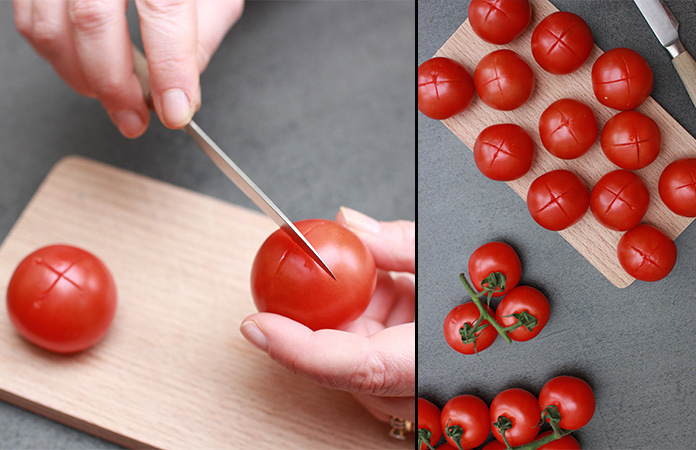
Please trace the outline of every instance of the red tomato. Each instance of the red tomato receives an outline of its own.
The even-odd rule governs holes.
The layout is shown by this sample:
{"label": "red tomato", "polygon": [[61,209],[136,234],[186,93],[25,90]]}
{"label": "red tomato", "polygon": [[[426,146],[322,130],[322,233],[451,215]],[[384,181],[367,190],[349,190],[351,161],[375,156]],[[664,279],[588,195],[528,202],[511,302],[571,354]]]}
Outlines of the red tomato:
{"label": "red tomato", "polygon": [[537,398],[525,389],[512,388],[503,391],[494,398],[490,406],[490,414],[491,430],[495,438],[500,442],[504,442],[503,436],[496,424],[506,422],[509,427],[504,434],[508,444],[513,447],[523,445],[532,442],[539,432],[539,426],[540,416]]}
{"label": "red tomato", "polygon": [[545,148],[556,157],[563,159],[573,159],[581,156],[589,150],[598,137],[598,128],[595,116],[590,107],[576,100],[565,98],[552,103],[542,114],[539,121],[539,131],[541,140]]}
{"label": "red tomato", "polygon": [[477,138],[473,150],[475,162],[482,174],[491,179],[499,181],[510,181],[521,177],[529,171],[534,159],[534,142],[527,132],[518,125],[506,123],[489,126],[482,131]]}
{"label": "red tomato", "polygon": [[557,231],[565,229],[576,223],[583,217],[589,206],[589,192],[583,181],[575,173],[562,169],[557,169],[542,175],[535,179],[528,190],[527,199],[528,209],[532,217],[538,224],[547,229]]}
{"label": "red tomato", "polygon": [[647,61],[637,52],[628,48],[615,48],[604,53],[596,60],[592,68],[592,85],[594,93],[599,102],[608,107],[623,111],[635,109],[643,103],[650,95],[653,85],[653,73]]}
{"label": "red tomato", "polygon": [[469,278],[474,288],[481,293],[488,284],[483,281],[490,275],[497,272],[502,273],[505,277],[505,290],[493,293],[493,297],[498,297],[504,295],[513,289],[519,282],[521,278],[521,263],[517,254],[513,248],[506,243],[494,241],[483,245],[475,250],[470,257],[468,263]]}
{"label": "red tomato", "polygon": [[590,208],[595,218],[603,225],[613,230],[620,231],[626,231],[638,225],[647,211],[650,203],[650,196],[647,187],[636,173],[620,169],[605,174],[595,185],[590,193]]}
{"label": "red tomato", "polygon": [[[477,322],[480,317],[480,313],[476,305],[472,302],[468,302],[457,306],[450,311],[445,319],[443,329],[444,336],[449,346],[456,351],[463,354],[473,354],[482,351],[491,346],[498,336],[498,333],[488,320],[483,320],[481,325],[486,325],[484,329],[476,334],[475,342],[464,344],[461,330],[466,323],[472,326]],[[494,313],[485,303],[482,307],[494,318]]]}
{"label": "red tomato", "polygon": [[460,62],[444,57],[436,57],[422,63],[418,69],[418,109],[425,115],[433,119],[441,120],[449,118],[466,110],[473,100],[475,89],[472,77],[468,70]]}
{"label": "red tomato", "polygon": [[488,54],[480,60],[474,72],[474,80],[476,91],[483,102],[493,109],[507,111],[516,109],[525,103],[531,96],[534,89],[535,81],[534,74],[530,66],[516,53],[507,49],[501,49]]}
{"label": "red tomato", "polygon": [[[482,450],[506,450],[507,446],[503,443],[500,442],[496,440],[492,440],[494,441],[491,441],[482,448]],[[438,447],[438,449],[439,449],[443,447]]]}
{"label": "red tomato", "polygon": [[251,291],[258,311],[279,314],[299,322],[314,330],[325,328],[339,328],[356,319],[364,312],[371,300],[376,284],[376,266],[371,253],[362,241],[348,229],[329,220],[311,219],[297,222],[295,226],[309,241],[332,271],[337,280],[332,278],[302,250],[291,239],[283,230],[279,229],[268,237],[259,249],[252,266],[251,277]]}
{"label": "red tomato", "polygon": [[[512,314],[523,315],[525,311],[535,319],[537,323],[532,326],[532,331],[529,331],[524,325],[512,331],[508,332],[508,336],[515,341],[527,341],[537,336],[542,330],[548,322],[550,314],[550,306],[548,300],[541,292],[534,288],[529,286],[517,286],[503,298],[496,309],[496,320],[501,326],[506,327],[514,325],[518,319]],[[526,316],[521,323],[525,324]]]}
{"label": "red tomato", "polygon": [[654,120],[647,116],[635,111],[626,111],[617,114],[607,121],[602,131],[600,139],[602,149],[608,159],[621,168],[629,170],[638,170],[644,168],[655,160],[659,154],[661,146],[661,132]]}
{"label": "red tomato", "polygon": [[447,435],[459,431],[462,433],[460,439],[460,445],[462,449],[471,449],[483,444],[490,434],[489,415],[488,407],[484,401],[473,395],[466,394],[457,396],[451,399],[444,405],[441,415],[441,426],[448,442],[452,445],[457,446],[452,437]]}
{"label": "red tomato", "polygon": [[82,249],[67,245],[52,245],[36,250],[21,261],[11,278],[7,293],[7,308],[11,321],[19,334],[40,347],[59,353],[71,353],[84,350],[94,345],[104,337],[111,325],[117,307],[117,294],[114,279],[105,264],[94,255]]}
{"label": "red tomato", "polygon": [[531,6],[528,0],[472,0],[469,5],[468,14],[469,22],[474,32],[483,40],[498,45],[506,44],[514,40],[528,25],[531,19]]}
{"label": "red tomato", "polygon": [[427,442],[434,447],[440,439],[442,435],[440,420],[440,411],[438,407],[431,402],[419,396],[417,406],[418,416],[417,425],[419,444],[420,450],[426,450],[428,447],[426,443]]}
{"label": "red tomato", "polygon": [[687,217],[696,217],[696,158],[682,158],[671,163],[663,170],[658,183],[659,194],[662,200],[668,208],[676,214]]}
{"label": "red tomato", "polygon": [[585,381],[579,378],[573,376],[563,375],[551,379],[543,386],[539,395],[539,407],[542,412],[547,406],[555,406],[562,417],[558,425],[562,428],[568,430],[576,430],[586,425],[591,419],[594,413],[595,407],[595,399],[593,391],[589,384]]}
{"label": "red tomato", "polygon": [[583,65],[590,55],[594,45],[592,32],[586,22],[576,14],[559,11],[549,15],[540,22],[535,29],[531,39],[531,46],[533,57],[542,68],[548,72],[555,74],[567,74],[575,71]]}
{"label": "red tomato", "polygon": [[[575,438],[571,435],[567,435],[563,437],[541,446],[538,450],[581,450],[581,447]],[[538,437],[539,440],[551,434],[553,431],[546,431],[548,432],[541,433]]]}
{"label": "red tomato", "polygon": [[676,245],[665,233],[650,225],[642,224],[624,233],[619,242],[617,248],[618,258],[621,265],[627,273],[637,279],[644,281],[657,281],[662,279],[670,273],[676,263],[677,255]]}

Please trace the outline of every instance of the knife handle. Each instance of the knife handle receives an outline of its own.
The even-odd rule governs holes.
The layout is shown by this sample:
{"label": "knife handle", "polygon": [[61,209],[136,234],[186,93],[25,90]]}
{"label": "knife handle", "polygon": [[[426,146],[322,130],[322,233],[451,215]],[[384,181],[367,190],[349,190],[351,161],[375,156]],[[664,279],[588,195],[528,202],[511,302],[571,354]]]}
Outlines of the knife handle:
{"label": "knife handle", "polygon": [[692,56],[685,50],[672,60],[672,62],[686,89],[695,107],[696,105],[696,62]]}
{"label": "knife handle", "polygon": [[132,49],[134,64],[134,71],[139,82],[147,105],[151,110],[154,110],[154,105],[152,99],[150,85],[148,64],[145,55],[136,47],[132,45]]}

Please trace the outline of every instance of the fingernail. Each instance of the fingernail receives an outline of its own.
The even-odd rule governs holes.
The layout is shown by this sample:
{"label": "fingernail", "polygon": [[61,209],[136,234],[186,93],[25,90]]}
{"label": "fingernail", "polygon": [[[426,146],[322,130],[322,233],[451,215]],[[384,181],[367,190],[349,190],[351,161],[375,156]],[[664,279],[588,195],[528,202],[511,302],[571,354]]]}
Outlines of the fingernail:
{"label": "fingernail", "polygon": [[140,136],[145,130],[145,123],[137,112],[133,110],[122,110],[109,114],[112,120],[123,135],[130,138],[134,138]]}
{"label": "fingernail", "polygon": [[262,351],[266,352],[268,347],[268,341],[266,337],[257,324],[252,321],[248,321],[241,324],[240,330],[244,337]]}
{"label": "fingernail", "polygon": [[347,226],[357,231],[375,235],[380,232],[380,223],[376,220],[366,215],[352,209],[345,207],[340,208]]}
{"label": "fingernail", "polygon": [[189,123],[194,113],[194,109],[190,102],[189,98],[183,90],[176,88],[165,92],[162,97],[162,113],[164,124],[171,128],[180,128]]}

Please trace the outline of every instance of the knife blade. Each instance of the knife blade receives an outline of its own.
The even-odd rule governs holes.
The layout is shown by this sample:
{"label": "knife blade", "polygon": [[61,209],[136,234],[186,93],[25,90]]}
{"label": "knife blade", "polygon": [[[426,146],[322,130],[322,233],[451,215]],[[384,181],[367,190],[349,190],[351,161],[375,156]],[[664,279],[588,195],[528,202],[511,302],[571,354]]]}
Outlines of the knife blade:
{"label": "knife blade", "polygon": [[[183,129],[200,148],[231,181],[263,212],[275,222],[293,241],[297,245],[329,275],[335,280],[336,278],[328,266],[306,238],[287,217],[272,201],[242,170],[192,119]],[[151,98],[147,62],[143,53],[137,48],[133,47],[134,64],[135,72],[141,85],[148,106],[153,107]]]}
{"label": "knife blade", "polygon": [[672,62],[686,89],[695,107],[696,105],[696,62],[686,49],[683,46],[680,40],[678,32],[678,22],[666,5],[660,0],[634,0],[634,2],[663,47],[665,47],[672,57]]}

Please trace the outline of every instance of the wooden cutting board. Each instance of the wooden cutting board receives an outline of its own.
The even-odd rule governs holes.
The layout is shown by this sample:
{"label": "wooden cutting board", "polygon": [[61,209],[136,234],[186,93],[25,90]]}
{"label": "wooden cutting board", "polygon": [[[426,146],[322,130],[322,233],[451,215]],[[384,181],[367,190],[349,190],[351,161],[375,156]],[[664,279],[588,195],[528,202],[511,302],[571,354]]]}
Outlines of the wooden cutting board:
{"label": "wooden cutting board", "polygon": [[7,316],[4,299],[0,304],[0,399],[127,447],[175,449],[270,448],[324,449],[329,448],[412,448],[415,440],[397,441],[387,435],[390,426],[377,422],[348,394],[319,387],[288,372],[244,340],[238,329],[243,318],[256,311],[249,290],[250,265],[259,246],[277,226],[262,214],[196,193],[82,158],[68,156],[52,170],[0,248],[0,291],[5,292],[13,270],[22,258],[39,247],[54,243],[73,244],[95,253],[108,265],[118,283],[119,303],[116,318],[106,338],[95,347],[78,355],[56,355],[29,344],[16,334]]}
{"label": "wooden cutting board", "polygon": [[[601,129],[608,119],[618,112],[602,105],[596,99],[591,88],[591,66],[603,52],[596,46],[585,64],[577,71],[568,75],[555,75],[547,73],[537,64],[532,55],[530,42],[534,28],[543,18],[558,10],[546,0],[531,0],[533,11],[531,23],[525,31],[511,43],[503,46],[486,43],[473,32],[467,19],[438,51],[435,56],[445,56],[462,62],[472,73],[481,58],[492,51],[502,48],[512,49],[529,63],[535,73],[536,83],[533,95],[525,105],[513,111],[495,111],[476,98],[465,112],[442,122],[471,150],[479,133],[488,126],[498,123],[514,123],[523,127],[536,142],[536,158],[528,174],[507,184],[524,199],[533,180],[543,173],[560,168],[572,170],[582,178],[590,189],[601,176],[618,168],[604,156],[598,140],[588,152],[578,159],[567,161],[556,158],[546,151],[539,138],[538,121],[543,111],[553,102],[562,98],[573,98],[589,105],[594,111]],[[661,129],[663,141],[660,155],[651,165],[637,172],[646,184],[651,194],[651,205],[643,222],[656,225],[674,240],[694,219],[674,215],[660,200],[657,187],[659,176],[666,165],[680,157],[693,156],[696,140],[653,99],[649,99],[636,110],[653,118]],[[626,287],[635,280],[620,267],[616,253],[617,244],[622,234],[603,227],[589,211],[579,223],[559,233],[613,284],[618,287]],[[510,211],[511,215],[528,214],[526,206]],[[473,155],[466,163],[474,164]]]}

